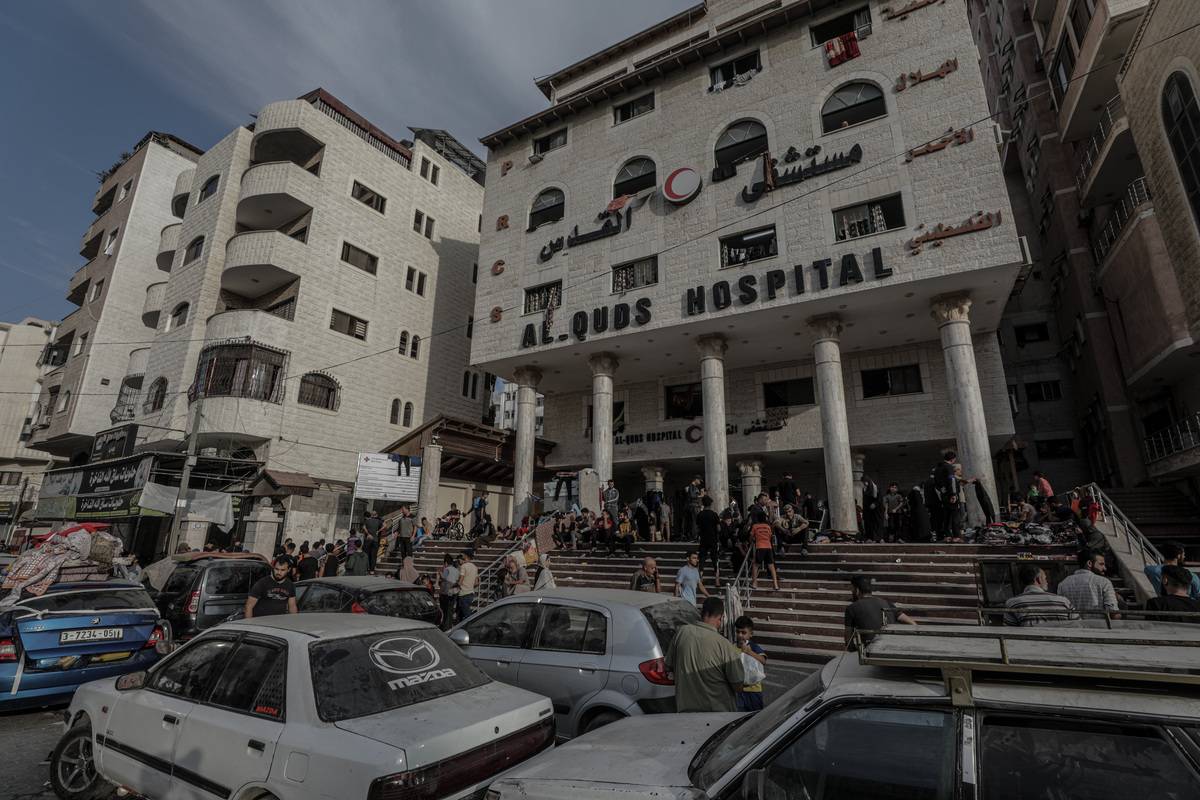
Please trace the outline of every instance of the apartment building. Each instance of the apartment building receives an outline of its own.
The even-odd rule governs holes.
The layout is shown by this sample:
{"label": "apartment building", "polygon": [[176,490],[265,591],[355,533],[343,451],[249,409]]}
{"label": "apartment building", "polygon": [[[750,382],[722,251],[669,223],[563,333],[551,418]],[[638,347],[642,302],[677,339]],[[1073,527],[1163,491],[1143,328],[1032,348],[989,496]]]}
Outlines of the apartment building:
{"label": "apartment building", "polygon": [[193,166],[202,151],[170,133],[150,132],[106,172],[91,205],[95,218],[84,234],[80,254],[87,261],[69,278],[67,299],[79,307],[59,323],[54,340],[43,355],[42,362],[47,367],[27,446],[61,459],[80,464],[87,461],[94,434],[112,425],[113,396],[139,384],[146,367],[147,344],[154,338],[157,317],[146,313],[147,299],[166,277],[155,261],[163,229],[173,223],[171,200],[177,175]]}
{"label": "apartment building", "polygon": [[676,490],[701,473],[719,508],[735,493],[747,498],[789,470],[801,486],[828,499],[831,528],[852,532],[861,476],[911,485],[924,479],[944,447],[956,447],[965,471],[996,496],[993,457],[1011,442],[1014,430],[997,332],[1016,277],[1028,260],[1013,220],[970,25],[960,4],[709,0],[537,81],[550,106],[482,139],[489,151],[476,317],[488,331],[473,340],[472,361],[517,385],[515,492],[519,512],[533,500],[535,395],[545,393],[546,468],[595,468],[600,479],[614,478],[624,495]]}
{"label": "apartment building", "polygon": [[[506,382],[500,391],[495,393],[494,408],[494,425],[499,428],[507,430],[515,430],[516,426],[518,388],[514,383]],[[538,437],[543,435],[544,427],[544,397],[538,395],[535,400],[535,433]]]}
{"label": "apartment building", "polygon": [[0,386],[4,386],[4,393],[0,393],[0,531],[6,532],[21,519],[23,513],[35,505],[42,473],[55,462],[46,453],[28,448],[26,443],[32,432],[33,417],[40,394],[42,368],[39,364],[44,349],[54,335],[55,323],[34,318],[26,318],[16,323],[0,323]]}

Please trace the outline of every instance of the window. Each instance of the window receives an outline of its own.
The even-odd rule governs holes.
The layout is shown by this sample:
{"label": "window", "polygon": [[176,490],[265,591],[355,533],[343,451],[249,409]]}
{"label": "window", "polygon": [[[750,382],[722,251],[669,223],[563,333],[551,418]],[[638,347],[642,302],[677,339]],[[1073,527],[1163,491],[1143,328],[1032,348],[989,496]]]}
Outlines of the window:
{"label": "window", "polygon": [[1074,458],[1076,454],[1073,439],[1066,438],[1062,439],[1035,440],[1036,450],[1039,459],[1051,459]]}
{"label": "window", "polygon": [[814,380],[810,377],[773,382],[763,384],[764,407],[768,409],[773,408],[782,408],[815,404]]}
{"label": "window", "polygon": [[188,318],[190,306],[185,302],[176,306],[169,317],[165,330],[170,331],[175,330],[186,323]]}
{"label": "window", "polygon": [[732,81],[739,75],[753,75],[762,70],[760,52],[756,50],[710,68],[710,85],[715,86],[723,85]]}
{"label": "window", "polygon": [[202,351],[197,364],[195,381],[189,392],[189,397],[236,397],[276,403],[281,403],[283,398],[283,381],[286,353],[265,346],[246,343],[211,345]]}
{"label": "window", "polygon": [[401,401],[398,397],[392,400],[390,409],[389,420],[390,424],[399,424],[401,408]]}
{"label": "window", "polygon": [[[1177,749],[1157,727],[1087,720],[985,716],[980,733],[980,787],[983,797],[1054,797],[1058,800],[1084,800],[1088,798],[1132,796],[1172,798],[1200,797],[1200,782]],[[1061,765],[1072,764],[1070,780],[1062,780]]]}
{"label": "window", "polygon": [[242,712],[259,714],[273,718],[282,718],[284,693],[282,684],[284,672],[281,668],[285,658],[280,647],[268,643],[244,639],[234,651],[208,697],[209,704]]}
{"label": "window", "polygon": [[1051,66],[1050,79],[1051,86],[1056,102],[1060,106],[1067,91],[1071,80],[1075,65],[1074,55],[1067,37],[1063,35]]}
{"label": "window", "polygon": [[72,392],[70,390],[66,390],[60,396],[57,408],[57,412],[65,412],[70,406],[72,396]]}
{"label": "window", "polygon": [[[624,433],[626,424],[625,407],[625,401],[614,401],[612,405],[612,430],[613,434],[619,434]],[[594,408],[590,403],[587,408],[587,422],[584,434],[586,438],[591,439],[594,419]],[[543,399],[540,395],[537,400],[537,408],[543,408]]]}
{"label": "window", "polygon": [[413,230],[418,233],[422,233],[424,226],[425,216],[423,212],[415,209],[414,214]]}
{"label": "window", "polygon": [[836,241],[842,241],[904,227],[905,223],[902,198],[898,195],[871,201],[867,203],[833,211]]}
{"label": "window", "polygon": [[478,263],[474,262],[472,265],[472,283],[477,283],[478,275]]}
{"label": "window", "polygon": [[375,210],[381,214],[385,212],[386,204],[386,198],[361,183],[354,181],[352,187],[352,197]]}
{"label": "window", "polygon": [[469,620],[464,627],[468,634],[471,646],[492,646],[516,648],[523,647],[529,630],[534,604],[530,603],[512,603],[477,615]]}
{"label": "window", "polygon": [[266,313],[288,320],[293,320],[295,311],[296,302],[296,298],[292,297],[278,302],[265,308]]}
{"label": "window", "polygon": [[438,185],[440,173],[438,165],[434,164],[427,157],[422,157],[421,161],[420,172],[421,177],[427,180],[434,185]]}
{"label": "window", "polygon": [[412,267],[408,267],[406,272],[405,287],[408,291],[413,291],[415,287],[416,270]]}
{"label": "window", "polygon": [[566,145],[567,141],[567,129],[563,128],[545,136],[535,139],[533,143],[534,154],[539,156]]}
{"label": "window", "polygon": [[919,365],[913,365],[867,370],[862,370],[861,374],[864,399],[879,397],[921,393],[923,389]]}
{"label": "window", "polygon": [[1060,400],[1062,398],[1061,383],[1057,380],[1048,380],[1026,383],[1024,385],[1027,402],[1040,402]]}
{"label": "window", "polygon": [[90,301],[95,301],[100,298],[104,284],[104,279],[98,279],[93,285],[90,294]]}
{"label": "window", "polygon": [[76,356],[80,355],[84,351],[88,337],[88,333],[82,333],[75,339],[74,346],[73,355]]}
{"label": "window", "polygon": [[425,238],[432,240],[434,235],[434,231],[435,221],[432,217],[426,216],[424,227],[424,234]]}
{"label": "window", "polygon": [[561,281],[550,282],[525,290],[524,309],[525,314],[541,312],[550,307],[558,308],[561,304]]}
{"label": "window", "polygon": [[373,275],[377,272],[378,257],[346,242],[342,244],[341,259],[347,263]]}
{"label": "window", "polygon": [[1018,346],[1023,346],[1030,343],[1048,341],[1050,338],[1048,327],[1046,323],[1032,323],[1034,324],[1018,325],[1014,326],[1014,333]]}
{"label": "window", "polygon": [[721,268],[728,267],[777,256],[776,227],[772,226],[734,235],[720,239]]}
{"label": "window", "polygon": [[338,407],[338,384],[332,377],[319,373],[308,373],[301,377],[297,400],[299,404],[335,411]]}
{"label": "window", "polygon": [[426,275],[419,272],[417,278],[416,293],[420,296],[424,296],[426,287]]}
{"label": "window", "polygon": [[655,94],[651,92],[621,104],[614,107],[614,124],[619,124],[654,110],[655,106]]}
{"label": "window", "polygon": [[639,157],[631,160],[624,165],[618,173],[614,182],[613,191],[613,198],[634,194],[645,189],[656,187],[656,166],[654,161],[645,157]]}
{"label": "window", "polygon": [[1169,77],[1164,88],[1162,103],[1165,130],[1179,171],[1184,192],[1192,209],[1196,224],[1200,227],[1200,108],[1192,85],[1184,73],[1176,72]]}
{"label": "window", "polygon": [[367,337],[368,322],[336,309],[332,309],[330,329],[365,341]]}
{"label": "window", "polygon": [[203,697],[209,685],[216,676],[234,648],[234,642],[226,639],[207,638],[184,647],[152,674],[149,685],[151,689],[188,700],[197,701]]}
{"label": "window", "polygon": [[218,187],[220,177],[219,174],[209,177],[202,186],[198,196],[197,205],[215,194]]}
{"label": "window", "polygon": [[473,338],[473,326],[474,320],[473,316],[468,316],[468,318],[465,330],[466,338]]}
{"label": "window", "polygon": [[[829,714],[789,744],[766,765],[764,798],[893,798],[897,800],[939,800],[956,796],[956,728],[953,713],[937,710],[894,708],[853,708]],[[1012,786],[1024,786],[1021,775],[1006,775],[999,792],[984,797],[1013,797]]]}
{"label": "window", "polygon": [[657,256],[651,257],[613,267],[612,274],[612,293],[622,293],[658,283]]}
{"label": "window", "polygon": [[471,380],[470,399],[475,400],[478,396],[478,381],[479,377],[478,373],[472,373]]}
{"label": "window", "polygon": [[121,187],[117,201],[119,202],[124,200],[129,195],[132,185],[132,179],[125,182]]}
{"label": "window", "polygon": [[203,251],[204,237],[200,236],[195,238],[190,242],[185,250],[183,262],[185,265],[194,261],[200,257]]}
{"label": "window", "polygon": [[1081,47],[1085,38],[1088,26],[1095,11],[1095,0],[1075,0],[1069,13],[1070,23],[1077,45]]}
{"label": "window", "polygon": [[565,211],[565,195],[560,189],[548,188],[539,193],[535,198],[530,208],[528,231],[532,231],[543,225],[559,221],[563,219]]}
{"label": "window", "polygon": [[871,19],[869,7],[864,6],[858,9],[846,12],[823,23],[811,26],[810,31],[811,42],[814,47],[821,45],[825,42],[852,32],[856,32],[871,25]]}
{"label": "window", "polygon": [[409,331],[401,331],[399,339],[398,352],[402,355],[406,355],[407,353],[409,341]]}
{"label": "window", "polygon": [[428,158],[422,157],[421,162],[420,170],[420,174],[423,179],[428,179],[429,175],[429,167],[432,165]]}
{"label": "window", "polygon": [[411,427],[413,423],[414,406],[413,406],[412,402],[406,402],[404,406],[403,419],[403,425],[407,427]]}
{"label": "window", "polygon": [[716,143],[714,152],[717,170],[724,177],[731,177],[736,171],[736,165],[766,152],[768,148],[768,139],[765,127],[755,120],[742,120],[731,125],[721,134]]}
{"label": "window", "polygon": [[440,167],[435,164],[431,165],[430,176],[430,182],[435,186],[439,184],[440,176]]}
{"label": "window", "polygon": [[867,82],[852,82],[838,88],[822,106],[822,127],[824,134],[874,119],[886,116],[887,110],[882,90],[875,84]]}
{"label": "window", "polygon": [[409,357],[416,359],[419,355],[420,336],[413,335],[410,350]]}
{"label": "window", "polygon": [[463,376],[461,393],[464,398],[470,397],[471,371],[464,371]]}
{"label": "window", "polygon": [[607,621],[602,613],[585,609],[543,604],[541,619],[532,647],[536,650],[605,654],[607,640]]}
{"label": "window", "polygon": [[664,387],[664,410],[666,419],[692,419],[703,416],[703,404],[701,384],[698,382]]}
{"label": "window", "polygon": [[110,232],[103,251],[105,255],[109,256],[113,255],[117,238],[119,234],[119,229],[115,229]]}
{"label": "window", "polygon": [[151,384],[145,404],[145,410],[147,413],[159,411],[164,407],[167,390],[167,380],[164,378],[158,378]]}

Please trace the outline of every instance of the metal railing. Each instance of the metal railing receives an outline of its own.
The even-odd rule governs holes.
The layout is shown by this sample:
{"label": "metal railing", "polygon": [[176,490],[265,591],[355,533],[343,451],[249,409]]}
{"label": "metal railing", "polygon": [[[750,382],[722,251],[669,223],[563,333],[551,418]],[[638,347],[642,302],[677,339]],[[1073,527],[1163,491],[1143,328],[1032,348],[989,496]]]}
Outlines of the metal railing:
{"label": "metal railing", "polygon": [[1152,196],[1144,177],[1139,177],[1127,186],[1119,201],[1112,208],[1105,221],[1098,229],[1093,241],[1093,250],[1096,264],[1101,265],[1129,222],[1135,215],[1138,208],[1151,200]]}
{"label": "metal railing", "polygon": [[1163,559],[1160,552],[1155,546],[1114,503],[1097,484],[1092,483],[1078,488],[1087,493],[1098,505],[1100,509],[1099,521],[1106,521],[1110,523],[1114,531],[1124,540],[1126,551],[1132,555],[1137,554],[1145,564],[1161,564]]}
{"label": "metal railing", "polygon": [[1119,122],[1125,118],[1126,114],[1122,98],[1118,95],[1109,100],[1102,109],[1099,120],[1090,138],[1084,146],[1080,154],[1076,175],[1077,189],[1082,193],[1088,177],[1108,138]]}
{"label": "metal railing", "polygon": [[476,587],[475,597],[471,606],[472,613],[476,613],[492,603],[497,599],[497,584],[500,573],[504,568],[505,560],[511,555],[522,553],[522,547],[526,541],[535,538],[538,525],[547,518],[543,518],[538,524],[531,527],[528,533],[518,539],[513,541],[511,546],[498,556],[486,566],[479,570]]}
{"label": "metal railing", "polygon": [[1189,449],[1200,447],[1200,411],[1177,422],[1173,425],[1146,437],[1144,441],[1145,457],[1148,464]]}

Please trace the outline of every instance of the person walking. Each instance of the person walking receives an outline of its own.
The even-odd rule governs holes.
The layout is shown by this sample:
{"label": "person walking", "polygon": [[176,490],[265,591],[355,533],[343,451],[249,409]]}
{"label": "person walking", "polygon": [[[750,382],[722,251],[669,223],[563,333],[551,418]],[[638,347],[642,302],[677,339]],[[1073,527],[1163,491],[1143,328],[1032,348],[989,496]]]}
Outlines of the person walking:
{"label": "person walking", "polygon": [[714,572],[715,580],[719,581],[720,575],[719,550],[720,518],[712,508],[713,501],[711,497],[706,496],[701,499],[702,509],[696,516],[696,525],[699,541],[698,563],[702,575],[705,563],[711,562]]}
{"label": "person walking", "polygon": [[472,522],[472,529],[479,528],[483,524],[488,504],[488,494],[487,490],[482,490],[479,496],[474,499],[471,506]]}
{"label": "person walking", "polygon": [[305,580],[315,578],[317,575],[319,564],[310,549],[307,543],[301,545],[299,559],[295,569],[297,580]]}
{"label": "person walking", "polygon": [[620,505],[620,493],[616,488],[613,480],[609,479],[603,492],[603,498],[604,509],[608,511],[610,515],[613,519],[617,519]]}
{"label": "person walking", "polygon": [[473,562],[474,552],[470,549],[465,549],[460,553],[459,574],[458,578],[457,613],[458,621],[461,622],[470,616],[472,607],[477,591],[479,575],[478,568]]}
{"label": "person walking", "polygon": [[685,512],[682,527],[682,541],[692,541],[696,535],[696,517],[700,512],[702,505],[701,499],[705,494],[701,477],[696,474],[686,487]]}
{"label": "person walking", "polygon": [[700,622],[685,625],[678,629],[667,649],[665,664],[668,671],[674,674],[676,712],[732,712],[737,710],[736,696],[746,683],[741,651],[719,632],[724,625],[725,609],[723,601],[717,597],[709,597],[703,603]]}
{"label": "person walking", "polygon": [[396,531],[393,556],[402,561],[405,557],[414,555],[413,539],[416,526],[415,520],[412,515],[411,508],[407,505],[402,505],[401,514],[396,523]]}
{"label": "person walking", "polygon": [[365,576],[369,574],[369,564],[367,556],[362,550],[360,540],[356,539],[351,539],[346,546],[347,557],[344,563],[344,575],[349,576]]}
{"label": "person walking", "polygon": [[687,552],[685,564],[677,571],[674,583],[674,594],[693,606],[698,603],[697,591],[706,598],[709,597],[709,593],[704,585],[700,568],[701,562],[700,554],[694,550]]}
{"label": "person walking", "polygon": [[377,511],[371,511],[369,515],[364,521],[362,528],[363,532],[363,549],[368,561],[368,570],[373,571],[375,567],[378,542],[383,523]]}
{"label": "person walking", "polygon": [[648,556],[643,559],[642,565],[633,575],[630,582],[630,590],[637,591],[661,593],[661,580],[658,572],[656,560]]}
{"label": "person walking", "polygon": [[856,575],[851,580],[851,602],[844,611],[844,637],[848,650],[855,651],[855,633],[859,632],[859,637],[864,644],[868,643],[873,639],[876,632],[888,624],[900,623],[911,625],[918,624],[904,612],[898,610],[890,600],[874,595],[874,580],[868,575]]}
{"label": "person walking", "polygon": [[780,587],[774,560],[774,554],[772,542],[773,532],[772,526],[767,523],[766,515],[762,511],[756,510],[751,513],[751,523],[750,534],[754,547],[754,559],[751,576],[752,588],[757,590],[757,584],[760,567],[765,567],[770,573],[775,591],[779,591]]}
{"label": "person walking", "polygon": [[276,615],[298,613],[294,584],[290,578],[293,563],[282,556],[273,559],[271,573],[261,578],[251,587],[244,605],[244,615],[246,619]]}
{"label": "person walking", "polygon": [[320,577],[336,577],[338,573],[339,562],[336,553],[336,549],[334,543],[327,543],[325,546],[325,554],[321,560]]}
{"label": "person walking", "polygon": [[438,582],[439,604],[441,610],[443,630],[448,630],[453,626],[456,607],[455,603],[457,596],[460,573],[455,564],[454,556],[447,552],[443,557],[443,562],[438,574]]}
{"label": "person walking", "polygon": [[1091,549],[1082,549],[1077,556],[1078,568],[1073,574],[1061,580],[1056,590],[1071,603],[1077,611],[1116,612],[1119,607],[1116,593],[1111,580],[1105,577],[1106,562],[1104,552]]}

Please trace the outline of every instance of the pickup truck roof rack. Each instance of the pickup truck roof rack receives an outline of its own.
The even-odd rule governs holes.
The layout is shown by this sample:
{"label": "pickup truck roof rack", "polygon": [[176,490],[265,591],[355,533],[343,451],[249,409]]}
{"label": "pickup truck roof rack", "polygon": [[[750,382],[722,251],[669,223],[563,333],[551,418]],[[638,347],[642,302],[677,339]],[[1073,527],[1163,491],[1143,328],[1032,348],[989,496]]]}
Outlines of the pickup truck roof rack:
{"label": "pickup truck roof rack", "polygon": [[1007,673],[1016,676],[1046,675],[1134,682],[1200,686],[1200,630],[1200,626],[1143,623],[1141,627],[1115,630],[1064,627],[888,626],[865,645],[856,631],[855,637],[860,663],[872,666],[941,670],[949,697],[955,705],[973,706],[972,676],[976,673]]}

